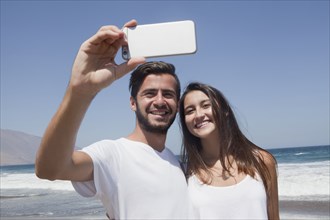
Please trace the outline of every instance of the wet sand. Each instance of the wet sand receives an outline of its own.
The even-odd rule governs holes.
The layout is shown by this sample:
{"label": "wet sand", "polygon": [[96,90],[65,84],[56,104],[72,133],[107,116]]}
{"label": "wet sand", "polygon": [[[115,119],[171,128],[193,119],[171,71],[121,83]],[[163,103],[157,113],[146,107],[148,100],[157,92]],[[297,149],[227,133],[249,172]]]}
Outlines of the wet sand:
{"label": "wet sand", "polygon": [[[326,219],[330,219],[330,201],[298,201],[280,200],[279,206],[280,210],[280,216],[281,220],[313,220]],[[32,219],[43,220],[41,219],[48,220],[52,219],[57,220],[84,220],[101,219],[107,220],[105,215],[97,215],[93,216],[84,216],[58,217],[54,216],[44,217],[36,216],[30,217],[32,216],[10,217],[0,217],[1,220],[21,220],[25,219],[28,220]]]}
{"label": "wet sand", "polygon": [[308,220],[317,219],[330,219],[330,201],[294,201],[280,200],[279,207],[280,205],[280,215],[282,220],[287,219],[304,219]]}

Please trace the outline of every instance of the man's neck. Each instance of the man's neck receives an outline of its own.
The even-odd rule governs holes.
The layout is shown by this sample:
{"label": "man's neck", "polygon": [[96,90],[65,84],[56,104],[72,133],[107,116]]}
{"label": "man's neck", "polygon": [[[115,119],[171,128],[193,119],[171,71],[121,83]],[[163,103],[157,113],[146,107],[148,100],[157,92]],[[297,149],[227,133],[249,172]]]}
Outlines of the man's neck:
{"label": "man's neck", "polygon": [[131,134],[127,136],[128,139],[134,141],[138,141],[146,144],[153,148],[155,150],[159,152],[163,151],[165,147],[166,135],[166,133],[160,133],[150,132],[143,130],[139,128],[135,128],[135,129]]}

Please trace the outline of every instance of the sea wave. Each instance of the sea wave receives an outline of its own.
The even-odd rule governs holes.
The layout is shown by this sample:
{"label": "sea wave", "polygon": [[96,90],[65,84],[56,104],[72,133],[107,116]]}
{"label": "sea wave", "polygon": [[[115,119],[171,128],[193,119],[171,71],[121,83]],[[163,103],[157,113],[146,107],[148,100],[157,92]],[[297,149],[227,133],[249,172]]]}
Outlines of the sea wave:
{"label": "sea wave", "polygon": [[10,199],[21,198],[34,197],[41,196],[45,196],[48,194],[46,193],[20,193],[16,191],[14,192],[16,193],[8,194],[7,192],[7,195],[0,195],[0,199]]}
{"label": "sea wave", "polygon": [[1,175],[1,189],[44,189],[57,190],[74,191],[74,189],[70,181],[62,181],[58,180],[52,181],[40,179],[34,174],[32,173],[23,174],[25,173],[17,173],[11,174],[7,173],[6,175]]}
{"label": "sea wave", "polygon": [[[313,162],[301,163],[278,163],[278,188],[280,199],[293,200],[329,200],[330,184],[330,160],[326,161]],[[75,191],[70,181],[61,181],[59,180],[53,181],[44,180],[37,178],[32,169],[29,173],[5,172],[1,173],[1,190],[10,189],[45,189],[52,190]]]}
{"label": "sea wave", "polygon": [[296,156],[305,155],[310,154],[305,152],[304,152],[301,152],[293,154]]}
{"label": "sea wave", "polygon": [[296,164],[298,163],[288,164],[278,164],[278,182],[279,194],[280,198],[296,200],[329,200],[329,195],[330,189],[329,185],[330,177],[330,165],[329,161],[325,161],[321,162],[305,163]]}

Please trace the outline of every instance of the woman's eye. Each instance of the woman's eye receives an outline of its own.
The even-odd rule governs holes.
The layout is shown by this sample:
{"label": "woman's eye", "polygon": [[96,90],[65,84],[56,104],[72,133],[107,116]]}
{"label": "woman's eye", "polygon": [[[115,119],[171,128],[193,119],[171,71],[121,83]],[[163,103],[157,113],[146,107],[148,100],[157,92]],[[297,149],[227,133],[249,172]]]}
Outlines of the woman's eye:
{"label": "woman's eye", "polygon": [[192,114],[193,110],[191,108],[190,110],[186,110],[185,112],[185,116],[186,115]]}
{"label": "woman's eye", "polygon": [[208,104],[204,104],[203,107],[205,109],[210,107],[212,105]]}

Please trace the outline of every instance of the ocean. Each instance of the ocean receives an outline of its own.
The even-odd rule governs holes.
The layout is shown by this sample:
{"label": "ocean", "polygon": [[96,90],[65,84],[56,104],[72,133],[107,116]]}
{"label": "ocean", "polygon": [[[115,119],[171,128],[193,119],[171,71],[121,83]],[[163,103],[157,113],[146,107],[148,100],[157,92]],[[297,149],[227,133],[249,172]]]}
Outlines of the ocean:
{"label": "ocean", "polygon": [[[75,192],[70,182],[66,181],[50,181],[38,179],[34,173],[34,165],[23,165],[19,166],[1,166],[1,194],[0,219],[106,219],[105,211],[100,202],[95,199],[82,197]],[[278,181],[281,219],[330,219],[330,145],[325,146],[318,146],[272,149],[267,150],[274,155],[278,163]]]}

